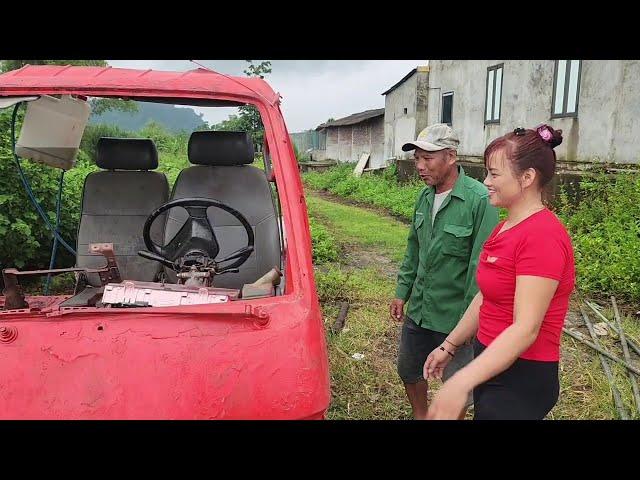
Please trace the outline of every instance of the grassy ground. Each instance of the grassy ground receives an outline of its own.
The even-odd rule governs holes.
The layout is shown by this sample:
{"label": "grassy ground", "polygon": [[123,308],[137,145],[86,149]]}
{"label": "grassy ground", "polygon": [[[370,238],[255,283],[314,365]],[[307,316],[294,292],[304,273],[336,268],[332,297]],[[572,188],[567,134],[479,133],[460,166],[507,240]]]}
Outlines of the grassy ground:
{"label": "grassy ground", "polygon": [[[619,415],[614,404],[610,386],[604,373],[599,357],[593,350],[564,334],[562,346],[561,373],[561,395],[558,403],[550,414],[550,418],[563,419],[618,419]],[[630,381],[625,368],[613,362],[610,362],[616,386],[619,390],[629,418],[640,419],[640,414],[634,402]],[[634,340],[636,344],[640,344],[640,321],[630,315],[623,315],[621,319],[623,328],[628,339]],[[597,337],[604,348],[619,358],[624,359],[622,350],[616,334],[608,329],[609,334]],[[575,306],[567,319],[567,327],[577,330],[590,339],[588,331],[577,308]],[[600,312],[615,325],[613,312],[610,303],[601,302],[604,307]],[[600,323],[600,319],[591,309],[584,309],[593,324]],[[637,369],[640,365],[637,355],[632,351],[631,355],[632,363]],[[574,298],[574,306],[578,304],[578,298]]]}
{"label": "grassy ground", "polygon": [[[392,298],[398,260],[402,253],[402,245],[406,240],[406,227],[394,219],[382,219],[374,212],[330,202],[315,196],[306,195],[310,216],[328,229],[337,241],[340,252],[338,261],[317,267],[316,279],[328,334],[329,356],[331,367],[332,403],[329,413],[330,419],[406,419],[411,417],[410,408],[404,400],[404,390],[396,375],[395,362],[399,328],[388,316],[388,305]],[[330,329],[344,300],[350,305],[344,330],[334,335]],[[354,360],[353,354],[364,354],[363,360]]]}
{"label": "grassy ground", "polygon": [[[400,326],[389,319],[388,306],[394,293],[397,268],[404,252],[408,226],[376,210],[341,204],[317,193],[307,191],[307,199],[310,216],[326,228],[336,240],[340,253],[338,261],[318,266],[316,274],[327,331],[331,367],[333,400],[328,417],[334,419],[409,419],[411,412],[395,370],[395,365]],[[561,368],[560,372],[561,392],[559,401],[547,418],[554,419],[608,419],[619,418],[612,400],[611,391],[598,357],[592,350],[567,335],[563,335]],[[625,370],[614,364],[612,369],[628,412],[632,418],[640,418],[633,400],[630,383]],[[345,328],[335,335],[329,330],[339,312],[341,301],[350,305]],[[623,327],[628,336],[640,343],[640,319],[623,315]],[[569,316],[567,325],[589,336],[578,313],[573,309]],[[598,338],[616,356],[623,358],[619,344],[612,335]],[[601,310],[608,319],[613,320],[611,311],[606,309]],[[594,323],[601,321],[589,310],[589,316]],[[633,364],[640,368],[637,356],[632,352]],[[352,357],[357,353],[365,355],[360,361]]]}

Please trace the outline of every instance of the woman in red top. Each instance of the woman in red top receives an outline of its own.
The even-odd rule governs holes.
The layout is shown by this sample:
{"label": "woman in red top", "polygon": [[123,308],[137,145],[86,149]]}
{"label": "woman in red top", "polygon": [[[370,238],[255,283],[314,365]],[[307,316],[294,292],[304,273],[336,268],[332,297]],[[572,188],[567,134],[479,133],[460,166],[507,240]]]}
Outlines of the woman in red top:
{"label": "woman in red top", "polygon": [[543,189],[554,176],[556,160],[554,148],[562,142],[562,131],[543,125],[534,130],[517,129],[493,141],[485,151],[484,158],[487,176],[484,183],[488,187],[491,205],[505,208],[509,212],[506,220],[498,224],[486,242],[480,255],[477,276],[479,291],[458,324],[441,345],[428,356],[424,366],[424,378],[441,378],[443,369],[454,355],[456,348],[473,337],[475,359],[449,379],[437,393],[428,412],[428,419],[456,419],[463,408],[468,394],[473,389],[475,419],[543,419],[557,402],[559,391],[558,366],[562,328],[575,282],[574,258],[572,245],[566,230],[557,217],[543,205]]}

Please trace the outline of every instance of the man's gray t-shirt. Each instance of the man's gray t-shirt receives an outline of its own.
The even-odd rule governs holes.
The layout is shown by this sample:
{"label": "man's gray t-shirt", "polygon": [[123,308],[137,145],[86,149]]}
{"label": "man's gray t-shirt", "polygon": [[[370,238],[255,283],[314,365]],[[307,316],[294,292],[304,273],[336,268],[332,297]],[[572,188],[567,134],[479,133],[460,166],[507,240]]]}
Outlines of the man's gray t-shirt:
{"label": "man's gray t-shirt", "polygon": [[431,216],[432,218],[432,225],[433,225],[435,218],[436,214],[439,210],[442,204],[447,196],[453,190],[451,189],[448,190],[440,193],[435,193],[434,198],[434,203]]}

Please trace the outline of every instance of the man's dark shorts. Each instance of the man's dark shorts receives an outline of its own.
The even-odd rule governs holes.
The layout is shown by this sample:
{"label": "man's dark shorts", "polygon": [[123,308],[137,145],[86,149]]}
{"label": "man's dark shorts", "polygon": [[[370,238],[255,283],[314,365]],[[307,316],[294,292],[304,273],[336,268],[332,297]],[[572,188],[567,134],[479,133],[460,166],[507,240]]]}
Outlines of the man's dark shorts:
{"label": "man's dark shorts", "polygon": [[[444,342],[447,334],[434,331],[419,326],[405,315],[399,346],[397,368],[399,376],[405,384],[414,384],[423,379],[423,369],[427,356]],[[465,344],[456,349],[455,355],[444,369],[442,381],[444,382],[473,359],[473,345]],[[472,396],[470,395],[467,406],[472,403]]]}

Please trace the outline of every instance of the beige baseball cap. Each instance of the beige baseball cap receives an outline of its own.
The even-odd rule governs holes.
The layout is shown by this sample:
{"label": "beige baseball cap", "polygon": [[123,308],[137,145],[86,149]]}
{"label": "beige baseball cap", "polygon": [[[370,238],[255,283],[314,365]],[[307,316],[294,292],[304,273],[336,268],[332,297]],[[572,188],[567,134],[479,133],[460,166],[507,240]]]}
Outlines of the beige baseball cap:
{"label": "beige baseball cap", "polygon": [[449,148],[457,150],[459,143],[459,139],[457,133],[447,124],[440,123],[429,126],[422,130],[415,141],[407,143],[402,146],[402,151],[409,151],[418,148],[427,151],[438,151]]}

